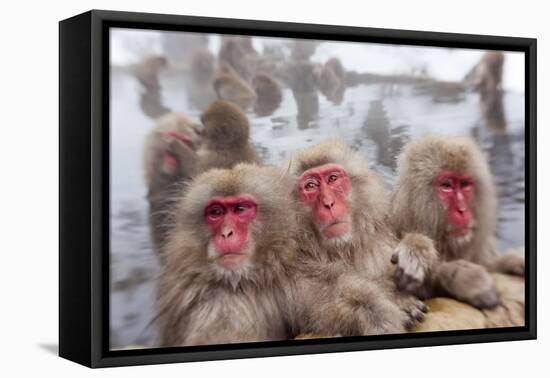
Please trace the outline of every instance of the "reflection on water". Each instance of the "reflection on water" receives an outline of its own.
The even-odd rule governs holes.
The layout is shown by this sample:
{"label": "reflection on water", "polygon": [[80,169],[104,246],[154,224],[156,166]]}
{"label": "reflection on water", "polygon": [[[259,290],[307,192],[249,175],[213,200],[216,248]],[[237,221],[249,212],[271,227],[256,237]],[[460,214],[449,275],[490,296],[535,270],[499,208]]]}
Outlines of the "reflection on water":
{"label": "reflection on water", "polygon": [[[498,239],[501,250],[524,245],[524,204],[525,200],[524,169],[525,158],[524,143],[524,95],[515,93],[509,93],[480,100],[478,94],[458,90],[451,85],[414,87],[414,84],[383,83],[348,87],[338,107],[310,88],[284,88],[281,106],[269,117],[258,117],[250,112],[251,137],[260,156],[268,163],[280,164],[295,150],[314,144],[329,136],[338,136],[363,153],[374,169],[382,175],[390,188],[394,179],[395,157],[405,143],[427,133],[454,135],[470,135],[476,139],[487,154],[499,191]],[[198,101],[184,91],[186,79],[173,74],[161,76],[162,93],[144,94],[134,77],[126,71],[113,71],[111,85],[111,346],[115,348],[134,345],[154,346],[156,331],[152,320],[154,316],[155,278],[159,271],[156,256],[152,253],[147,220],[147,205],[142,170],[142,148],[143,138],[153,125],[152,118],[168,109],[185,112],[195,119],[199,118],[204,99]]]}

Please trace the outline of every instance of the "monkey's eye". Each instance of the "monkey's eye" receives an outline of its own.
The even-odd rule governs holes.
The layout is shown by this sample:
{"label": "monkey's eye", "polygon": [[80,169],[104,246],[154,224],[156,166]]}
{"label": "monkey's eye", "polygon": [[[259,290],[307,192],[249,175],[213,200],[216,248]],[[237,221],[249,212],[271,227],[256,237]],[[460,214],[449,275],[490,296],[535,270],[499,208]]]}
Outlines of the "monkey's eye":
{"label": "monkey's eye", "polygon": [[206,212],[206,215],[211,218],[215,219],[220,217],[222,216],[224,212],[222,207],[218,205],[214,205],[214,206],[209,207]]}
{"label": "monkey's eye", "polygon": [[338,180],[339,176],[336,174],[332,174],[328,177],[328,181],[329,183],[334,182],[337,180]]}
{"label": "monkey's eye", "polygon": [[241,213],[249,209],[249,205],[245,203],[241,203],[236,205],[235,206],[233,210],[236,214]]}
{"label": "monkey's eye", "polygon": [[317,182],[313,180],[308,180],[304,185],[304,189],[307,191],[311,191],[315,190],[318,185],[318,183]]}
{"label": "monkey's eye", "polygon": [[469,180],[462,180],[460,184],[462,189],[466,190],[470,190],[473,186],[473,182]]}
{"label": "monkey's eye", "polygon": [[446,191],[448,191],[452,189],[452,182],[449,180],[445,180],[440,183],[440,188]]}

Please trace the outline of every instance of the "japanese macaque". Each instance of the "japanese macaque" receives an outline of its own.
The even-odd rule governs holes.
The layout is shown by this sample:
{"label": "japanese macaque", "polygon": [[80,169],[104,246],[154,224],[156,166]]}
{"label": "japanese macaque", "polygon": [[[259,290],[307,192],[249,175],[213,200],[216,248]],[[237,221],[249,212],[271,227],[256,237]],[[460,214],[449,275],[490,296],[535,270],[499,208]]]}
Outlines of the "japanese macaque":
{"label": "japanese macaque", "polygon": [[216,101],[210,105],[206,111],[201,115],[201,121],[203,125],[202,140],[202,145],[198,152],[200,159],[202,169],[217,168],[229,168],[240,162],[247,162],[252,163],[260,161],[249,141],[250,126],[246,115],[236,106],[228,102],[220,101]]}
{"label": "japanese macaque", "polygon": [[480,101],[481,113],[487,127],[489,129],[496,134],[502,134],[506,128],[506,121],[503,103],[503,92],[501,89],[502,73],[504,61],[504,56],[501,52],[491,51],[484,54],[480,63],[478,64],[476,72],[477,86],[480,92]]}
{"label": "japanese macaque", "polygon": [[179,113],[171,113],[159,119],[155,128],[150,132],[145,141],[144,150],[144,157],[145,179],[148,190],[147,197],[149,204],[149,218],[153,243],[156,251],[160,251],[160,247],[163,245],[166,234],[171,226],[170,209],[174,204],[174,194],[179,190],[180,186],[200,171],[198,157],[195,151],[200,145],[199,127],[183,114]]}
{"label": "japanese macaque", "polygon": [[494,94],[480,97],[480,108],[482,117],[486,128],[494,134],[499,136],[506,135],[507,124],[506,115],[503,102],[503,92],[498,92]]}
{"label": "japanese macaque", "polygon": [[280,84],[269,75],[264,73],[256,74],[252,81],[252,85],[256,94],[257,98],[254,108],[254,112],[259,116],[266,116],[270,115],[280,106],[282,99],[282,92]]}
{"label": "japanese macaque", "polygon": [[245,36],[227,36],[222,39],[222,43],[218,55],[219,62],[229,64],[245,82],[250,82],[255,72],[258,59],[258,54],[253,47],[251,37]]}
{"label": "japanese macaque", "polygon": [[245,81],[237,75],[230,73],[234,70],[229,66],[225,66],[221,72],[230,72],[228,73],[222,73],[216,76],[213,82],[213,87],[218,99],[230,102],[235,104],[245,111],[253,107],[257,98],[256,94],[251,86]]}
{"label": "japanese macaque", "polygon": [[307,62],[296,62],[288,64],[285,68],[284,73],[285,80],[291,89],[295,101],[298,109],[297,120],[299,129],[304,129],[309,128],[319,113],[319,100],[317,92],[317,82],[315,74],[315,66]]}
{"label": "japanese macaque", "polygon": [[177,207],[175,225],[164,250],[167,261],[163,266],[158,292],[158,315],[162,346],[236,343],[288,339],[289,335],[285,320],[286,299],[283,290],[283,283],[288,281],[288,263],[296,249],[296,242],[293,234],[298,228],[292,212],[293,204],[289,185],[281,172],[274,168],[240,164],[230,170],[213,169],[197,177],[190,186]]}
{"label": "japanese macaque", "polygon": [[500,89],[502,80],[502,76],[504,61],[504,54],[499,51],[488,51],[483,56],[479,64],[477,65],[476,74],[477,85],[482,95],[492,95],[497,93]]}
{"label": "japanese macaque", "polygon": [[161,56],[152,56],[145,59],[140,63],[133,66],[132,70],[139,82],[143,85],[146,90],[160,90],[159,71],[167,66],[167,61],[165,57]]}
{"label": "japanese macaque", "polygon": [[297,39],[292,42],[290,47],[291,53],[291,59],[297,61],[308,61],[315,52],[317,48],[320,44],[320,42],[311,40],[301,40]]}
{"label": "japanese macaque", "polygon": [[295,198],[298,205],[298,222],[303,226],[299,234],[297,258],[297,277],[294,283],[296,297],[292,302],[295,306],[295,318],[291,323],[303,333],[349,336],[403,332],[424,318],[427,307],[414,296],[398,292],[393,281],[393,268],[390,261],[396,244],[387,220],[388,202],[382,182],[359,155],[339,140],[328,140],[320,144],[297,153],[289,163],[290,176],[295,180]]}
{"label": "japanese macaque", "polygon": [[321,92],[327,99],[337,105],[342,102],[346,85],[346,74],[341,61],[337,58],[330,58],[323,66],[318,74],[319,88]]}
{"label": "japanese macaque", "polygon": [[505,57],[503,53],[499,51],[487,51],[481,58],[479,62],[467,73],[463,80],[463,83],[479,91],[482,97],[487,95],[491,96],[500,91],[501,87],[504,61]]}
{"label": "japanese macaque", "polygon": [[207,85],[211,81],[214,74],[215,62],[215,58],[213,54],[207,48],[201,49],[195,51],[192,56],[191,59],[190,71],[193,82],[197,84]]}
{"label": "japanese macaque", "polygon": [[144,114],[153,119],[157,119],[171,112],[171,110],[164,105],[162,101],[162,98],[160,89],[147,89],[140,94],[140,107]]}
{"label": "japanese macaque", "polygon": [[215,58],[208,48],[195,50],[193,53],[190,62],[190,76],[187,82],[188,98],[189,103],[195,108],[200,111],[204,111],[208,106],[210,104],[217,99],[217,96],[212,85],[216,73],[215,66]]}
{"label": "japanese macaque", "polygon": [[410,232],[420,233],[434,240],[435,250],[428,246],[416,248],[416,254],[411,254],[411,250],[398,250],[391,260],[397,265],[396,278],[398,286],[423,297],[438,295],[448,295],[479,308],[490,308],[499,304],[499,296],[489,272],[497,272],[524,275],[524,258],[513,254],[499,254],[496,249],[495,233],[497,218],[497,194],[487,162],[478,146],[469,138],[427,136],[411,143],[404,148],[398,159],[398,182],[392,201],[392,221],[399,238]]}

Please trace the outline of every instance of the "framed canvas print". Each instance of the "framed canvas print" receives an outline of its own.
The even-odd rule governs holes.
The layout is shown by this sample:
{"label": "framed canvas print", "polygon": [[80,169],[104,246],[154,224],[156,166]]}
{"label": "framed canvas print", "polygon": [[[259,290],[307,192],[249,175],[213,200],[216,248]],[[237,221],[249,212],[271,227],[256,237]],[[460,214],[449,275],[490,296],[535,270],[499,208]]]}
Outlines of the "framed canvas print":
{"label": "framed canvas print", "polygon": [[60,356],[91,367],[99,367],[529,339],[536,338],[536,46],[535,39],[103,11],[94,10],[60,22]]}

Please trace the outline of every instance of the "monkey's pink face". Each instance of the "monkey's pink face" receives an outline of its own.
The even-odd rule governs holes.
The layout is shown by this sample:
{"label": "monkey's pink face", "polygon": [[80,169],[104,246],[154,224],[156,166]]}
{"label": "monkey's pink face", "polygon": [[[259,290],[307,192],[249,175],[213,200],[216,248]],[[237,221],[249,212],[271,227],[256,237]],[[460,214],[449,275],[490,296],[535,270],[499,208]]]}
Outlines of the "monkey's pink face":
{"label": "monkey's pink face", "polygon": [[300,199],[311,208],[315,223],[325,238],[329,239],[343,236],[349,232],[350,226],[349,214],[346,200],[351,188],[351,184],[348,175],[342,166],[335,164],[327,164],[319,167],[312,168],[304,172],[300,177],[298,183],[298,187]]}
{"label": "monkey's pink face", "polygon": [[448,222],[450,226],[450,231],[453,236],[464,236],[470,233],[473,222],[473,215],[471,209],[475,195],[475,181],[473,177],[469,175],[460,175],[456,173],[448,171],[442,171],[437,177],[435,181],[436,196],[442,201],[446,209]]}
{"label": "monkey's pink face", "polygon": [[249,225],[253,222],[257,215],[257,203],[252,196],[244,195],[211,198],[206,207],[204,213],[205,221],[207,226],[211,231],[213,235],[211,241],[215,254],[215,258],[218,264],[226,268],[230,268],[245,262],[250,256],[250,252],[248,248],[249,240]]}
{"label": "monkey's pink face", "polygon": [[[179,167],[179,163],[178,158],[175,154],[171,152],[167,149],[163,151],[162,166],[162,171],[169,175],[173,175],[177,174]],[[194,145],[192,140],[183,133],[175,131],[171,131],[167,132],[162,132],[161,134],[166,142],[168,144],[174,140],[178,141],[188,146],[189,148],[194,149]]]}

